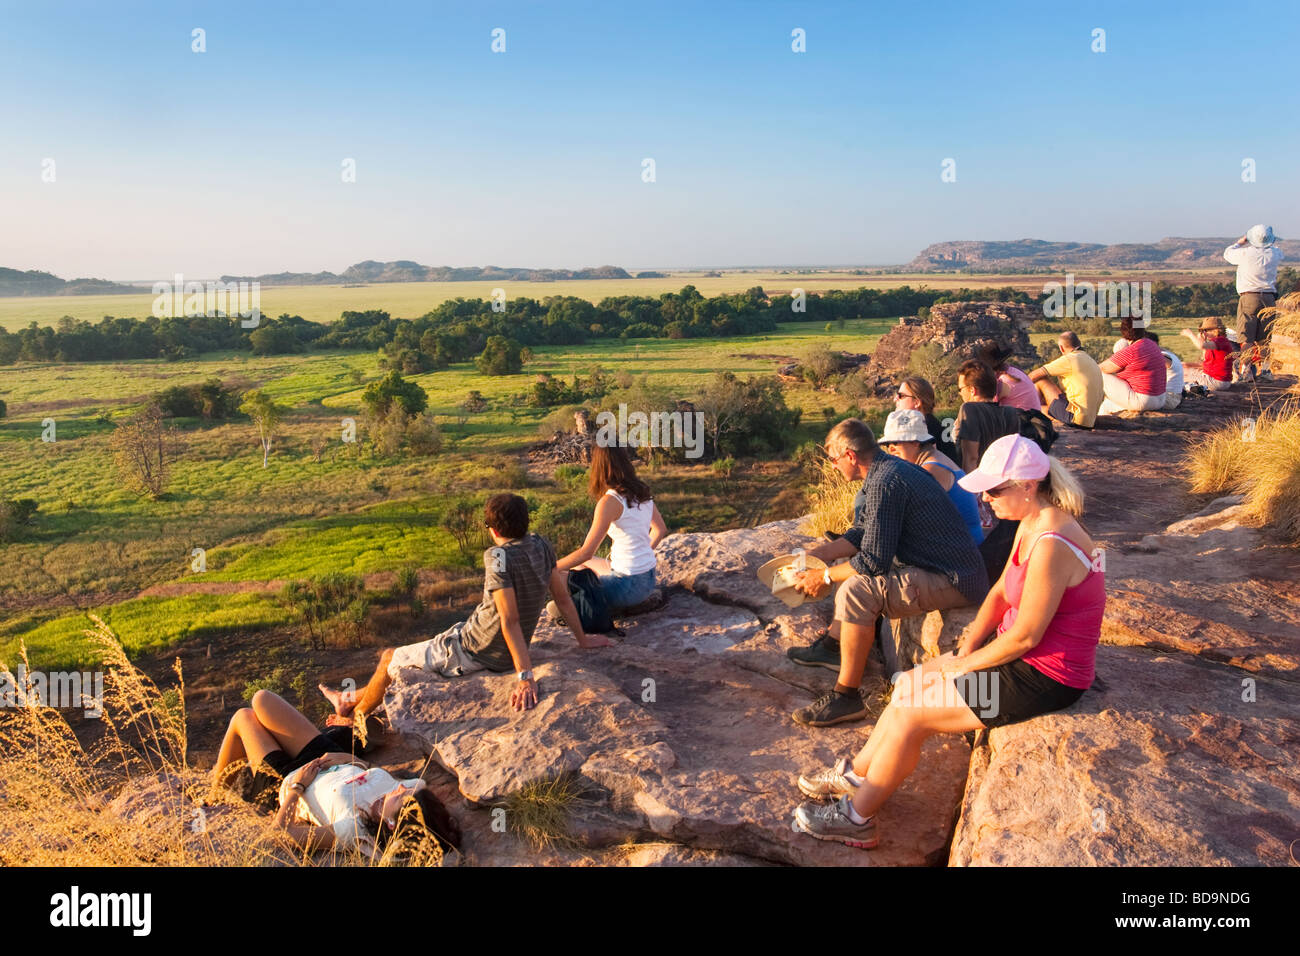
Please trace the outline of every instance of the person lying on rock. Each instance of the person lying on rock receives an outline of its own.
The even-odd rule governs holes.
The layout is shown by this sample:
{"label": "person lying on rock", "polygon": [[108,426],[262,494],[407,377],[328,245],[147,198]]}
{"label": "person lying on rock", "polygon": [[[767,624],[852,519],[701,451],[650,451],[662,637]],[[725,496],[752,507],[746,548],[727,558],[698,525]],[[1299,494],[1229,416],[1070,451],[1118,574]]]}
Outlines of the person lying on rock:
{"label": "person lying on rock", "polygon": [[260,775],[268,769],[283,779],[279,789],[280,808],[274,823],[297,845],[309,851],[355,848],[376,859],[394,839],[413,842],[432,837],[444,848],[457,848],[461,838],[460,827],[421,779],[397,780],[386,771],[338,750],[336,740],[319,732],[310,720],[279,696],[265,689],[255,692],[250,707],[239,709],[232,717],[213,770],[213,788],[222,784],[231,765],[244,760]]}
{"label": "person lying on rock", "polygon": [[[612,614],[643,603],[655,592],[657,559],[655,549],[669,531],[652,497],[648,485],[638,478],[631,458],[625,447],[597,445],[591,451],[589,493],[597,502],[591,526],[582,546],[558,561],[557,566],[562,573],[582,566],[596,573],[607,604]],[[612,543],[609,559],[597,557],[596,551],[607,534]],[[555,601],[547,606],[553,618],[565,621]]]}
{"label": "person lying on rock", "polygon": [[1056,340],[1061,356],[1033,370],[1029,374],[1040,395],[1043,413],[1059,423],[1082,429],[1092,429],[1104,397],[1104,389],[1101,369],[1095,359],[1082,349],[1080,339],[1075,331],[1064,331]]}
{"label": "person lying on rock", "polygon": [[985,495],[999,516],[1019,522],[1012,558],[958,642],[956,651],[926,662],[901,675],[865,746],[851,762],[846,757],[830,768],[799,778],[798,788],[810,799],[795,809],[794,827],[816,838],[870,850],[878,844],[877,812],[917,765],[925,739],[938,733],[959,733],[1011,724],[1070,706],[1092,685],[1105,605],[1104,573],[1092,559],[1094,542],[1077,520],[1083,509],[1083,494],[1075,478],[1055,459],[1045,455],[1033,440],[1009,435],[993,443],[975,472],[959,480],[967,490]]}
{"label": "person lying on rock", "polygon": [[535,706],[538,694],[528,649],[549,591],[581,647],[594,648],[612,644],[605,636],[585,634],[567,588],[566,575],[557,568],[553,548],[545,538],[529,531],[528,505],[522,497],[505,493],[492,496],[486,503],[485,520],[494,545],[484,552],[485,580],[482,600],[469,617],[426,641],[384,650],[366,687],[360,691],[338,691],[321,684],[320,689],[341,716],[368,715],[382,704],[387,689],[404,667],[451,679],[478,672],[516,673],[517,681],[509,700],[517,712]]}
{"label": "person lying on rock", "polygon": [[859,688],[879,617],[903,618],[941,609],[978,603],[989,589],[982,558],[957,509],[940,484],[923,469],[880,451],[869,425],[857,418],[836,424],[827,435],[825,452],[844,479],[863,481],[863,498],[853,526],[838,540],[822,543],[806,552],[829,564],[843,557],[849,561],[804,573],[796,588],[818,599],[838,584],[834,598],[834,628],[805,648],[791,649],[787,654],[794,663],[837,669],[838,679],[832,690],[792,716],[797,723],[820,727],[866,718],[867,712]]}

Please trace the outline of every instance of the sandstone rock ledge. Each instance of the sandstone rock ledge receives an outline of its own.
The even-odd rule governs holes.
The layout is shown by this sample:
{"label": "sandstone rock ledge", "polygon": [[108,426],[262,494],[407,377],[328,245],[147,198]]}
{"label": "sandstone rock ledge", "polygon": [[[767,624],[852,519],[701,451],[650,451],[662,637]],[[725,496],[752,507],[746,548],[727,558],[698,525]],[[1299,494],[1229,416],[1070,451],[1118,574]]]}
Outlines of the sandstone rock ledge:
{"label": "sandstone rock ledge", "polygon": [[1294,551],[1269,542],[1260,531],[1240,524],[1240,507],[1235,499],[1219,499],[1201,512],[1144,539],[1128,553],[1108,552],[1108,601],[1094,687],[1070,709],[981,735],[976,747],[949,862],[953,865],[1291,865],[1300,835],[1300,777],[1294,756],[1300,751],[1300,633]]}
{"label": "sandstone rock ledge", "polygon": [[[457,777],[460,793],[475,806],[492,805],[528,783],[574,773],[590,792],[572,808],[569,834],[591,849],[645,841],[679,844],[665,862],[707,858],[701,851],[722,851],[730,864],[750,860],[806,865],[931,865],[943,863],[969,764],[969,747],[962,737],[930,741],[917,771],[881,813],[882,847],[869,853],[815,840],[791,830],[791,812],[800,800],[795,778],[861,746],[871,723],[817,730],[794,725],[788,714],[834,684],[831,671],[794,666],[785,657],[786,648],[806,642],[829,615],[829,601],[791,611],[761,587],[753,573],[766,558],[809,541],[796,533],[797,520],[726,533],[673,535],[662,544],[661,568],[668,599],[661,609],[623,622],[627,634],[617,647],[588,651],[576,647],[569,632],[543,623],[533,641],[533,656],[543,696],[536,709],[519,715],[509,709],[510,680],[479,674],[452,682],[416,676],[394,683],[387,707],[397,730],[417,737],[438,762]],[[649,850],[632,852],[629,861],[660,859]]]}

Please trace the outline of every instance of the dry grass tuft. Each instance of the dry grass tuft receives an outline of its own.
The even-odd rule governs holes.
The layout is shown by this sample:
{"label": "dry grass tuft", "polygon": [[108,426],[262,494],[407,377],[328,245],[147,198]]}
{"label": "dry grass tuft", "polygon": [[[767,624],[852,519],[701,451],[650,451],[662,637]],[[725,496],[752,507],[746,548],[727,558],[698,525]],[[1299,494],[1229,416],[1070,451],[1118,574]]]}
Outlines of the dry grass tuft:
{"label": "dry grass tuft", "polygon": [[551,780],[530,782],[507,797],[503,803],[508,828],[527,842],[538,852],[555,847],[573,847],[576,843],[568,833],[568,820],[572,804],[582,796],[582,787],[572,775],[564,775]]}
{"label": "dry grass tuft", "polygon": [[1245,512],[1262,524],[1275,528],[1292,541],[1300,543],[1300,399],[1293,398],[1280,406],[1264,411],[1256,418],[1230,423],[1191,447],[1185,463],[1191,474],[1193,492],[1223,492],[1244,494]]}
{"label": "dry grass tuft", "polygon": [[861,487],[861,482],[845,480],[827,458],[821,457],[816,463],[817,474],[807,493],[810,514],[799,530],[818,539],[827,531],[842,532],[852,524],[852,506],[854,498]]}
{"label": "dry grass tuft", "polygon": [[[23,648],[19,678],[0,662],[0,692],[13,691],[15,706],[0,706],[0,866],[226,866],[367,864],[368,858],[353,850],[309,857],[272,826],[272,819],[224,788],[213,790],[209,774],[188,766],[183,674],[176,663],[177,686],[163,691],[130,663],[117,637],[103,621],[91,615],[96,627],[85,632],[101,662],[102,702],[90,700],[84,683],[81,688],[87,713],[101,710],[94,742],[83,745],[61,711],[47,704],[69,702],[41,699]],[[443,857],[435,841],[396,837],[378,864],[438,865]]]}
{"label": "dry grass tuft", "polygon": [[1261,310],[1261,315],[1266,316],[1270,315],[1274,316],[1273,333],[1284,335],[1300,341],[1300,292],[1293,292],[1278,299],[1276,305],[1272,308]]}
{"label": "dry grass tuft", "polygon": [[[99,738],[85,749],[60,711],[39,698],[34,687],[2,667],[6,687],[14,687],[17,706],[0,709],[0,865],[78,866],[185,865],[256,865],[291,862],[292,857],[261,815],[232,796],[211,798],[205,775],[187,766],[183,681],[177,666],[178,688],[163,692],[130,664],[114,634],[99,618],[86,634],[102,654],[103,696]],[[23,649],[22,671],[31,676]]]}

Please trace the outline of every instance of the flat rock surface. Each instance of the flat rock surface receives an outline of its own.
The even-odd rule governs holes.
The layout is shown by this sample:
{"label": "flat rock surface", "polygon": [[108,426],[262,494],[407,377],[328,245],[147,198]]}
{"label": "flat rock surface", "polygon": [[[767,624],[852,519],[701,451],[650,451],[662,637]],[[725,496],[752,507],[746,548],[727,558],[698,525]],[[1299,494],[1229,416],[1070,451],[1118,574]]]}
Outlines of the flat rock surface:
{"label": "flat rock surface", "polygon": [[[579,649],[568,631],[543,622],[533,641],[535,667],[543,695],[537,709],[519,715],[509,710],[510,676],[477,674],[453,682],[406,674],[390,691],[389,708],[396,729],[422,738],[437,762],[455,774],[461,796],[478,806],[496,804],[528,783],[574,773],[589,793],[571,807],[569,834],[594,849],[649,840],[780,864],[919,865],[941,863],[968,767],[969,749],[962,737],[928,742],[921,767],[881,813],[882,847],[869,853],[815,840],[791,830],[791,814],[801,798],[794,783],[801,772],[818,769],[862,746],[871,722],[828,729],[800,728],[788,715],[802,704],[834,683],[831,672],[798,667],[785,660],[785,649],[803,638],[764,624],[743,606],[714,604],[677,589],[660,610],[624,622],[626,634],[615,648]],[[800,673],[801,684],[780,679],[787,668]]]}
{"label": "flat rock surface", "polygon": [[1300,780],[1294,755],[1300,751],[1299,695],[1294,684],[1261,676],[1252,679],[1237,669],[1181,654],[1161,654],[1144,649],[1101,646],[1096,666],[1101,683],[1067,710],[987,733],[987,741],[976,748],[950,859],[951,865],[1286,865],[1292,862],[1289,848],[1300,835]]}

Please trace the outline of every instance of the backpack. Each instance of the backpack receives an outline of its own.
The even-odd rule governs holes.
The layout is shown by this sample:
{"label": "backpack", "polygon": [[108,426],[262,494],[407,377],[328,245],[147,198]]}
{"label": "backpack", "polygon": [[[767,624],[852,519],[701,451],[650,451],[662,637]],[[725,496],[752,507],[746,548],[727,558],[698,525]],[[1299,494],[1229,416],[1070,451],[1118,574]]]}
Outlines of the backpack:
{"label": "backpack", "polygon": [[581,625],[584,632],[591,633],[614,633],[622,635],[622,631],[615,626],[611,612],[597,575],[588,568],[577,568],[568,573],[568,588],[574,604],[578,611]]}
{"label": "backpack", "polygon": [[1034,441],[1042,450],[1046,454],[1050,452],[1052,446],[1059,436],[1051,420],[1039,410],[1023,410],[1019,411],[1020,419],[1019,434]]}

